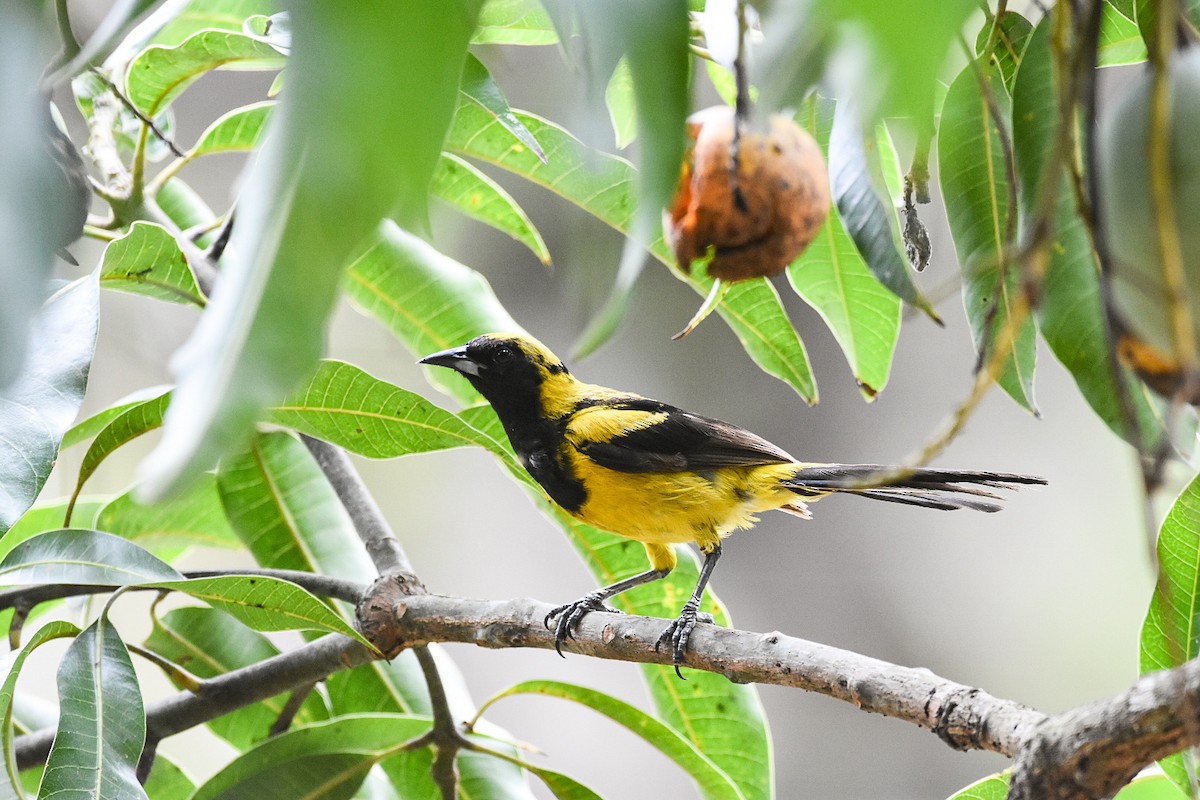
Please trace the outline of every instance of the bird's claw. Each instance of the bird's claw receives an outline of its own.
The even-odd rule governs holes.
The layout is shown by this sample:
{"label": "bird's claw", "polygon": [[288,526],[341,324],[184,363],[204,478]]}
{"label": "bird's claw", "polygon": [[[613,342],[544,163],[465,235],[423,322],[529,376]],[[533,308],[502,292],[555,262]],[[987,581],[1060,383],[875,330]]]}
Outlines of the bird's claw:
{"label": "bird's claw", "polygon": [[684,605],[679,617],[670,624],[659,637],[655,645],[656,652],[660,650],[662,644],[670,642],[673,664],[678,677],[686,680],[680,670],[685,654],[690,635],[698,622],[703,622],[711,624],[715,622],[711,613],[698,611],[698,604],[690,601]]}
{"label": "bird's claw", "polygon": [[561,649],[564,642],[569,638],[574,639],[574,631],[584,616],[591,611],[600,611],[618,614],[622,612],[604,603],[602,595],[597,592],[592,592],[573,602],[557,606],[548,613],[544,619],[544,625],[547,629],[551,629],[551,619],[558,618],[554,628],[555,638],[555,648],[559,655],[565,657]]}

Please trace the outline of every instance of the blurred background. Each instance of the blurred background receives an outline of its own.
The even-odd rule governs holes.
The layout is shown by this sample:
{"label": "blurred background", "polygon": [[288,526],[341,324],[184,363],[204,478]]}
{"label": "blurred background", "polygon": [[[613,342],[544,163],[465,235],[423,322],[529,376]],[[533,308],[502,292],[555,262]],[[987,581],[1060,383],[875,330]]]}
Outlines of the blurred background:
{"label": "blurred background", "polygon": [[[1040,354],[1035,396],[1043,417],[1036,420],[995,389],[936,466],[1035,473],[1050,485],[1013,494],[1002,514],[942,513],[851,498],[831,498],[816,505],[811,522],[775,514],[729,540],[713,583],[739,628],[790,634],[935,673],[1051,713],[1124,689],[1137,675],[1137,637],[1154,580],[1133,457],[1086,406],[1068,376],[1044,348]],[[934,434],[971,387],[974,356],[958,293],[939,304],[944,330],[922,317],[905,319],[890,382],[874,403],[865,403],[837,345],[821,320],[780,279],[776,285],[807,346],[822,400],[811,409],[787,386],[758,370],[717,315],[683,341],[671,342],[701,299],[656,262],[644,272],[630,314],[614,340],[572,370],[585,380],[624,388],[751,428],[804,460],[891,462],[903,459]],[[461,450],[358,465],[430,591],[494,599],[528,596],[557,604],[595,588],[593,580],[557,529],[536,511],[523,492],[484,452]],[[953,752],[929,732],[825,697],[768,686],[759,688],[775,741],[779,798],[940,798],[1009,763],[998,755]],[[443,251],[483,273],[516,319],[564,357],[609,292],[622,244],[621,236],[546,191],[489,169],[531,215],[555,258],[551,270],[501,234],[435,207],[431,239]],[[547,698],[519,697],[498,704],[489,718],[545,752],[546,762],[613,798],[694,797],[692,783],[680,770],[628,732],[582,707]],[[197,314],[140,297],[105,292],[99,341],[84,416],[137,389],[170,382],[167,360],[188,335]],[[650,709],[638,666],[541,651],[496,650],[447,646],[477,701],[520,680],[548,677],[592,686]],[[602,117],[581,109],[582,77],[571,73],[554,47],[479,50],[512,105],[542,115],[578,132]],[[355,362],[380,377],[452,406],[426,383],[414,358],[373,322],[346,305],[338,311],[328,337],[328,356]],[[177,102],[176,137],[185,147],[223,111],[265,97],[271,76],[217,72],[203,79]],[[934,203],[919,210],[934,239],[934,259],[918,281],[927,292],[955,279],[958,267],[934,180]],[[234,194],[241,156],[203,158],[182,174],[215,208],[224,209]],[[196,731],[165,741],[161,748],[200,777],[216,772],[230,753],[217,738]],[[155,436],[118,451],[89,483],[89,493],[123,492]],[[43,498],[68,494],[83,448],[65,452]],[[74,277],[95,266],[102,247],[86,241],[71,248],[82,265],[60,273]],[[80,32],[93,26],[109,3],[72,2]],[[136,642],[146,621],[136,599],[125,599],[131,611],[121,633]],[[57,97],[78,146],[85,137],[69,96]],[[193,566],[231,566],[227,551],[196,552]],[[145,686],[161,695],[172,691],[154,670],[137,663]],[[611,133],[592,127],[591,143],[612,151]],[[44,687],[53,696],[52,669]]]}

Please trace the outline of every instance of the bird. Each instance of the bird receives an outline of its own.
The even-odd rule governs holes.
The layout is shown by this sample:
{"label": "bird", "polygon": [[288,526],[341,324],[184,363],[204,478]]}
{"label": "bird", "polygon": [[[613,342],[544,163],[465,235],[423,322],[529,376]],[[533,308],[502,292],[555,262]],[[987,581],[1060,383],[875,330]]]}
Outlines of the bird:
{"label": "bird", "polygon": [[674,544],[695,543],[704,557],[694,591],[654,646],[670,645],[674,668],[680,678],[689,639],[698,622],[712,622],[712,616],[699,611],[703,594],[722,552],[721,539],[738,529],[753,527],[760,513],[776,510],[809,519],[808,503],[831,494],[851,494],[877,500],[942,510],[971,509],[988,512],[999,510],[997,490],[1047,482],[1039,477],[1010,473],[802,462],[768,440],[738,426],[635,394],[579,381],[547,347],[526,334],[488,333],[457,347],[427,355],[418,362],[459,372],[492,405],[522,466],[561,510],[584,523],[643,544],[651,568],[552,609],[543,620],[547,629],[555,619],[555,646],[558,654],[586,615],[594,611],[621,613],[604,602],[616,594],[666,577],[678,563]]}

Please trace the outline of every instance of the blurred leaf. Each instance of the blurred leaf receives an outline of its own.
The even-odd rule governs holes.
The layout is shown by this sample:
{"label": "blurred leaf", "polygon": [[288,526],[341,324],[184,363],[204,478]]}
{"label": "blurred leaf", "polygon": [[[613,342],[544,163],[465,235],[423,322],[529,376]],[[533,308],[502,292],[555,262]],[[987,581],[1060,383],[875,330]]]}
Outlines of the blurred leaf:
{"label": "blurred leaf", "polygon": [[98,531],[78,529],[63,529],[38,534],[12,548],[0,562],[0,585],[87,584],[110,586],[134,585],[183,579],[182,575],[143,548],[118,536]]}
{"label": "blurred leaf", "polygon": [[[886,386],[900,326],[900,300],[874,277],[845,228],[839,211],[835,206],[812,244],[787,270],[788,280],[797,293],[822,316],[837,340],[850,365],[863,396],[869,401]],[[832,110],[828,102],[822,102],[820,111],[814,101],[802,115],[801,123],[826,147],[832,126]]]}
{"label": "blurred leaf", "polygon": [[901,299],[924,312],[936,322],[942,322],[935,311],[913,282],[907,259],[898,248],[894,235],[895,215],[884,203],[876,192],[870,171],[861,122],[854,108],[845,100],[835,106],[828,140],[829,170],[831,188],[842,224],[876,279]]}
{"label": "blurred leaf", "polygon": [[[388,221],[381,225],[381,240],[349,267],[345,292],[365,313],[378,319],[417,357],[462,344],[483,333],[502,331],[519,331],[520,327],[496,298],[485,278],[477,272],[441,253],[425,242]],[[480,403],[480,395],[460,376],[444,369],[426,369],[426,376],[436,386],[466,405]]]}
{"label": "blurred leaf", "polygon": [[86,452],[82,461],[72,497],[77,497],[81,492],[86,482],[106,458],[122,446],[142,435],[161,426],[171,395],[169,391],[132,406],[113,419],[98,433]]}
{"label": "blurred leaf", "polygon": [[[81,407],[95,347],[98,322],[98,281],[95,272],[60,289],[45,302],[34,318],[22,369],[15,382],[0,392],[0,535],[8,530],[33,503],[42,489],[57,458],[61,440]],[[15,339],[4,339],[7,348]]]}
{"label": "blurred leaf", "polygon": [[1008,792],[1009,780],[1009,772],[1005,771],[987,777],[968,786],[951,796],[948,800],[1006,800]]}
{"label": "blurred leaf", "polygon": [[60,638],[77,636],[81,631],[75,624],[60,620],[56,620],[48,623],[37,630],[20,649],[6,654],[0,661],[0,673],[3,677],[0,686],[0,736],[5,760],[6,776],[9,784],[5,789],[11,790],[12,784],[19,780],[13,755],[13,705],[17,680],[26,659],[33,651],[47,641]]}
{"label": "blurred leaf", "polygon": [[63,437],[61,447],[65,449],[94,437],[110,424],[113,420],[131,408],[168,391],[167,387],[157,386],[144,388],[131,393],[112,405],[73,425]]}
{"label": "blurred leaf", "polygon": [[130,63],[126,79],[126,98],[150,117],[159,114],[183,91],[205,73],[218,68],[246,70],[280,70],[285,62],[278,52],[269,45],[250,36],[226,30],[200,30],[175,46],[152,46],[143,51]]}
{"label": "blurred leaf", "polygon": [[[1200,616],[1200,476],[1196,476],[1176,499],[1163,522],[1157,541],[1159,576],[1141,631],[1139,652],[1141,673],[1145,673],[1174,667],[1200,655],[1200,635],[1196,623]],[[1182,791],[1188,792],[1189,780],[1182,756],[1177,754],[1160,761],[1160,765]]]}
{"label": "blurred leaf", "polygon": [[65,79],[83,72],[85,68],[105,59],[130,30],[142,14],[157,4],[160,0],[117,0],[95,27],[88,39],[82,43],[78,52],[67,62],[58,67],[45,81],[45,85],[53,86]]}
{"label": "blurred leaf", "polygon": [[1137,24],[1123,14],[1111,4],[1105,3],[1103,7],[1098,54],[1097,59],[1098,66],[1113,66],[1141,63],[1147,60],[1147,50]]}
{"label": "blurred leaf", "polygon": [[542,263],[550,264],[550,254],[541,236],[526,213],[502,187],[475,167],[457,156],[446,153],[439,160],[430,185],[430,192],[464,214],[504,233],[528,247]]}
{"label": "blurred leaf", "polygon": [[[670,666],[643,665],[642,670],[660,718],[693,744],[731,778],[748,800],[768,800],[774,791],[772,747],[764,711],[755,687],[734,684],[719,674],[688,670],[687,681],[680,681]],[[492,436],[501,450],[501,464],[528,489],[535,504],[562,529],[598,582],[604,586],[646,570],[646,553],[640,544],[579,522],[551,502],[516,460],[494,410],[487,404],[466,409],[458,415],[482,433]],[[666,578],[612,597],[611,604],[627,613],[675,619],[683,602],[690,594],[698,576],[698,560],[691,549],[677,546],[678,566]],[[710,584],[700,608],[713,614],[716,625],[731,626],[733,622]]]}
{"label": "blurred leaf", "polygon": [[696,781],[706,798],[719,798],[738,799],[746,797],[724,772],[689,741],[673,729],[637,708],[607,694],[577,685],[547,680],[534,680],[520,683],[502,691],[489,700],[485,708],[501,698],[521,694],[538,694],[571,700],[586,706],[622,725],[672,760]]}
{"label": "blurred leaf", "polygon": [[223,460],[218,473],[218,488],[232,527],[262,567],[304,570],[363,581],[372,580],[377,574],[365,553],[343,506],[307,449],[295,436],[281,431],[257,435],[248,451]]}
{"label": "blurred leaf", "polygon": [[315,366],[323,345],[323,328],[337,295],[342,268],[368,244],[383,217],[391,212],[407,224],[424,217],[429,184],[456,101],[467,40],[473,30],[480,0],[449,6],[436,2],[398,4],[385,0],[358,3],[351,15],[339,4],[296,3],[291,15],[296,47],[289,63],[291,85],[272,124],[273,130],[245,181],[238,204],[238,219],[214,297],[191,339],[176,356],[177,385],[160,445],[142,465],[147,494],[158,497],[181,487],[225,454],[245,445],[261,409],[290,393]]}
{"label": "blurred leaf", "polygon": [[[943,108],[938,138],[939,175],[943,196],[952,200],[947,203],[947,214],[963,278],[963,298],[977,354],[982,350],[981,363],[987,365],[1010,327],[1014,308],[1022,300],[1022,275],[1018,265],[1005,262],[1015,245],[1015,227],[1009,215],[1018,211],[1009,207],[1010,191],[1009,170],[998,129],[982,93],[975,69],[985,70],[997,108],[1007,122],[1011,102],[1001,80],[982,64],[977,67],[967,66],[952,83]],[[998,378],[998,383],[1019,405],[1037,414],[1032,392],[1037,353],[1033,314],[1028,314],[1012,336],[1010,353]]]}
{"label": "blurred leaf", "polygon": [[[566,130],[539,117],[514,111],[546,149],[548,160],[544,165],[529,152],[511,147],[506,133],[470,106],[461,106],[449,134],[447,149],[499,166],[548,189],[622,232],[629,230],[636,202],[633,182],[635,173],[627,161],[586,147]],[[749,354],[764,371],[790,384],[809,404],[816,403],[816,391],[806,353],[772,286],[763,279],[742,282],[733,287],[717,309]],[[688,283],[701,297],[708,293],[708,284],[671,268],[671,274]],[[651,245],[650,252],[665,264],[673,264],[673,256],[660,238]]]}
{"label": "blurred leaf", "polygon": [[202,133],[198,141],[188,152],[189,159],[203,155],[225,152],[247,152],[253,150],[259,143],[266,126],[267,121],[276,103],[269,101],[261,101],[232,110],[217,119]]}
{"label": "blurred leaf", "polygon": [[[903,13],[898,13],[894,6],[874,0],[816,0],[812,15],[842,23],[843,36],[852,35],[859,48],[855,54],[869,53],[873,62],[859,74],[860,83],[852,88],[864,97],[863,107],[866,118],[875,119],[868,104],[871,100],[878,101],[880,115],[925,117],[933,107],[936,78],[967,18],[978,6],[971,0],[915,0],[906,4]],[[801,41],[792,45],[798,48],[811,46]]]}
{"label": "blurred leaf", "polygon": [[303,588],[285,580],[259,575],[224,575],[156,583],[156,587],[183,592],[233,616],[244,624],[260,632],[291,630],[315,630],[341,634],[356,639],[369,647],[370,643],[319,599]]}
{"label": "blurred leaf", "polygon": [[[137,543],[169,563],[192,547],[219,547],[233,549],[241,546],[225,516],[216,487],[216,477],[207,473],[197,484],[176,497],[154,504],[140,504],[132,491],[118,496],[103,506],[95,516],[94,527]],[[80,522],[80,509],[77,505],[72,518]]]}
{"label": "blurred leaf", "polygon": [[161,753],[157,753],[148,778],[144,785],[147,795],[155,800],[188,800],[191,796],[195,789],[195,784],[185,771]]}
{"label": "blurred leaf", "polygon": [[[1098,269],[1091,242],[1065,177],[1060,185],[1053,239],[1048,249],[1049,264],[1044,277],[1036,318],[1041,334],[1058,360],[1068,369],[1088,404],[1117,435],[1133,441],[1121,411],[1120,392],[1109,358],[1107,346],[1107,325],[1100,293]],[[1016,79],[1013,98],[1013,143],[1016,161],[1020,223],[1022,230],[1036,213],[1047,153],[1052,146],[1057,117],[1050,40],[1050,18],[1041,21],[1026,47]],[[1130,392],[1137,422],[1148,445],[1153,449],[1161,428],[1144,396],[1136,389]],[[1124,367],[1127,386],[1137,387],[1139,383]]]}
{"label": "blurred leaf", "polygon": [[[49,143],[52,125],[47,105],[37,89],[42,66],[50,54],[49,41],[38,3],[5,1],[0,8],[0,101],[6,117],[0,128],[0,151],[5,154],[0,163],[0,239],[5,245],[0,250],[0,343],[0,397],[18,376],[31,348],[30,342],[42,335],[31,331],[31,319],[45,293],[56,249],[70,242],[63,235],[70,223],[71,191],[65,170],[55,161]],[[0,533],[11,524],[0,502]],[[8,487],[6,478],[0,485]]]}
{"label": "blurred leaf", "polygon": [[[1135,0],[1135,14],[1123,13],[1129,19],[1135,19],[1141,34],[1147,47],[1152,47],[1157,35],[1157,12],[1159,4],[1150,0]],[[1200,26],[1200,0],[1182,0],[1178,6],[1180,13],[1184,15],[1193,27]]]}
{"label": "blurred leaf", "polygon": [[472,44],[547,45],[557,44],[558,37],[547,13],[537,0],[485,0],[480,12],[477,28],[471,38]]}
{"label": "blurred leaf", "polygon": [[585,22],[581,31],[587,40],[589,53],[593,55],[591,80],[607,83],[618,63],[597,65],[594,53],[601,48],[596,39],[610,39],[621,45],[629,71],[636,107],[646,112],[635,115],[639,143],[636,198],[611,295],[586,327],[575,350],[579,358],[595,350],[615,333],[626,312],[638,278],[645,265],[645,250],[662,236],[662,211],[671,201],[678,184],[685,143],[685,122],[690,105],[689,37],[690,26],[686,0],[647,0],[624,5],[619,12],[584,2],[575,7]]}
{"label": "blurred leaf", "polygon": [[430,719],[400,715],[360,714],[298,728],[267,740],[241,754],[200,787],[191,800],[209,800],[257,797],[303,797],[309,800],[329,800],[351,797],[362,782],[371,766],[400,749],[405,742],[419,735],[430,727]]}
{"label": "blurred leaf", "polygon": [[468,51],[464,62],[460,90],[462,98],[475,104],[489,114],[519,142],[535,154],[542,162],[546,162],[546,154],[535,137],[514,113],[484,64]]}
{"label": "blurred leaf", "polygon": [[158,224],[136,220],[125,235],[109,243],[105,248],[100,267],[100,282],[102,287],[121,290],[172,302],[203,306],[205,301],[188,264],[173,235]]}
{"label": "blurred leaf", "polygon": [[614,133],[616,148],[624,149],[637,138],[637,112],[632,75],[628,60],[622,59],[617,65],[608,83],[605,93],[605,99]]}
{"label": "blurred leaf", "polygon": [[61,708],[60,720],[38,797],[45,800],[57,796],[148,798],[136,775],[136,769],[145,742],[146,726],[142,697],[128,651],[106,615],[101,617],[77,637],[63,658],[58,670],[58,690]]}
{"label": "blurred leaf", "polygon": [[472,445],[491,447],[495,444],[489,437],[480,434],[455,415],[434,405],[419,395],[375,378],[354,365],[336,361],[323,361],[316,375],[303,392],[271,411],[272,419],[278,423],[331,442],[357,454],[373,458],[392,458],[404,455]]}
{"label": "blurred leaf", "polygon": [[[203,607],[185,607],[172,610],[160,618],[154,617],[154,626],[145,643],[147,648],[203,679],[210,678],[266,660],[281,652],[266,637],[252,630],[225,612]],[[209,722],[212,731],[238,749],[243,750],[268,737],[272,725],[284,710],[289,695],[282,694],[229,713]],[[328,714],[319,693],[314,692],[303,702],[295,720],[299,725],[327,718]]]}
{"label": "blurred leaf", "polygon": [[[996,35],[994,48],[991,55],[997,65],[1007,92],[1011,94],[1016,73],[1025,47],[1033,30],[1033,24],[1018,12],[1007,10],[998,19],[999,25]],[[992,25],[985,23],[976,38],[975,53],[982,57],[992,35]]]}

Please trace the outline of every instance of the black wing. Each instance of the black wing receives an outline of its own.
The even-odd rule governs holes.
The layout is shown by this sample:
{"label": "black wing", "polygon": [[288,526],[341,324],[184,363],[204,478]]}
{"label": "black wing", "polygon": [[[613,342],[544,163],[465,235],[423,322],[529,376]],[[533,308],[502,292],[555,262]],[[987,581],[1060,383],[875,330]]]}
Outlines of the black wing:
{"label": "black wing", "polygon": [[581,452],[602,466],[618,471],[635,473],[692,471],[732,466],[747,466],[794,462],[793,458],[779,447],[748,431],[732,424],[699,415],[653,400],[622,396],[592,403],[571,415],[566,438]]}

